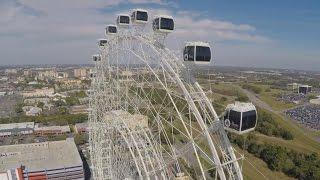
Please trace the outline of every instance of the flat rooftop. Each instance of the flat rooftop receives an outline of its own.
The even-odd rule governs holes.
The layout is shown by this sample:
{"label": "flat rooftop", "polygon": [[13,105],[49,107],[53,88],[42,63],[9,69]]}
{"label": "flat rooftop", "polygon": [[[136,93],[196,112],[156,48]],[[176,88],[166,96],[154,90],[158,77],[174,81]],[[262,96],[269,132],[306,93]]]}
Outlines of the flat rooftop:
{"label": "flat rooftop", "polygon": [[22,123],[16,123],[4,124],[0,124],[0,130],[16,129],[33,129],[34,127],[34,122],[24,122]]}
{"label": "flat rooftop", "polygon": [[63,126],[39,126],[39,124],[36,124],[34,130],[37,131],[55,131],[60,130],[62,132],[70,132],[70,128],[69,125]]}
{"label": "flat rooftop", "polygon": [[112,110],[114,111],[109,111],[105,114],[104,119],[105,122],[118,123],[123,123],[127,125],[129,129],[135,128],[139,126],[143,128],[147,128],[148,126],[148,117],[140,114],[130,114],[129,112],[122,110]]}
{"label": "flat rooftop", "polygon": [[60,141],[44,142],[40,143],[22,144],[16,145],[0,146],[0,172],[19,167],[22,165],[25,166],[28,171],[34,171],[46,169],[54,169],[73,166],[79,166],[83,164],[76,146],[72,138],[68,138],[68,139]]}

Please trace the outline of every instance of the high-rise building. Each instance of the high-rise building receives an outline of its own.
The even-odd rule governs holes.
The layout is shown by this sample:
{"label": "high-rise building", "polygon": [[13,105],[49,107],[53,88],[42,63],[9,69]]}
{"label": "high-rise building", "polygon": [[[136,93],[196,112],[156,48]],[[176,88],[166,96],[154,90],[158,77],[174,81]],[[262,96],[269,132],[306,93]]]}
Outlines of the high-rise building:
{"label": "high-rise building", "polygon": [[82,68],[78,69],[74,69],[74,77],[81,78],[88,76],[87,75],[87,70],[85,68]]}

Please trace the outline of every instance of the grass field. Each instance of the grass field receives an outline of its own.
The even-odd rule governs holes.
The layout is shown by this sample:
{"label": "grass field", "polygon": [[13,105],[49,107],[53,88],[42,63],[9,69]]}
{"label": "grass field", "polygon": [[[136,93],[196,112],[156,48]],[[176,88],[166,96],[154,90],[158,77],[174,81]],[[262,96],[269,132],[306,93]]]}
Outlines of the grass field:
{"label": "grass field", "polygon": [[243,153],[245,157],[245,158],[243,161],[243,175],[245,180],[257,180],[264,179],[277,180],[275,179],[287,180],[294,179],[284,174],[285,173],[270,170],[265,162],[251,154],[246,151],[243,151],[238,148],[237,150]]}
{"label": "grass field", "polygon": [[296,104],[290,103],[286,103],[278,101],[277,100],[277,95],[281,93],[285,92],[285,91],[277,89],[270,89],[270,92],[266,92],[264,88],[264,91],[259,95],[260,99],[267,103],[270,106],[275,109],[279,110],[283,110],[291,108],[296,106]]}
{"label": "grass field", "polygon": [[274,109],[276,109],[280,111],[283,110],[291,108],[296,106],[296,104],[290,103],[281,102],[277,100],[277,96],[280,94],[284,93],[288,93],[289,91],[284,90],[280,89],[274,89],[267,85],[255,84],[250,84],[253,86],[257,87],[261,89],[261,91],[258,95],[260,99],[266,103]]}

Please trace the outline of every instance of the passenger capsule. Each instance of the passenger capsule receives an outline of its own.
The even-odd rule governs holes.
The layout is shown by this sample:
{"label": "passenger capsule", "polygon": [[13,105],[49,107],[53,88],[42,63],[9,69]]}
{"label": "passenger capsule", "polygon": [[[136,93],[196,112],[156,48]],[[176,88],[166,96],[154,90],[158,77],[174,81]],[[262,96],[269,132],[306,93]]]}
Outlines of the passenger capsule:
{"label": "passenger capsule", "polygon": [[95,72],[91,72],[90,75],[91,78],[95,78],[96,77],[96,73]]}
{"label": "passenger capsule", "polygon": [[102,57],[101,59],[101,55],[93,55],[92,58],[94,62],[96,62],[101,61]]}
{"label": "passenger capsule", "polygon": [[106,35],[112,35],[117,33],[117,26],[115,25],[108,25],[106,28]]}
{"label": "passenger capsule", "polygon": [[108,42],[107,39],[100,39],[98,40],[98,44],[101,48],[102,47],[106,46]]}
{"label": "passenger capsule", "polygon": [[174,29],[174,21],[172,17],[171,16],[163,15],[158,15],[158,17],[157,15],[153,21],[153,29],[155,32],[168,33],[172,32]]}
{"label": "passenger capsule", "polygon": [[256,126],[257,122],[257,111],[254,105],[251,103],[236,102],[233,104],[229,104],[226,109],[223,119],[224,119],[224,125],[226,130],[232,132],[239,134],[242,134],[247,133],[254,130]]}
{"label": "passenger capsule", "polygon": [[131,19],[132,23],[141,24],[146,24],[148,21],[148,11],[141,9],[136,9],[132,12],[131,17]]}
{"label": "passenger capsule", "polygon": [[187,43],[186,44],[183,53],[183,57],[185,62],[191,62],[197,64],[205,64],[210,63],[211,59],[211,49],[209,43],[203,42],[189,42]]}
{"label": "passenger capsule", "polygon": [[126,14],[120,14],[119,16],[118,14],[117,21],[117,25],[120,26],[129,26],[130,24],[130,16]]}

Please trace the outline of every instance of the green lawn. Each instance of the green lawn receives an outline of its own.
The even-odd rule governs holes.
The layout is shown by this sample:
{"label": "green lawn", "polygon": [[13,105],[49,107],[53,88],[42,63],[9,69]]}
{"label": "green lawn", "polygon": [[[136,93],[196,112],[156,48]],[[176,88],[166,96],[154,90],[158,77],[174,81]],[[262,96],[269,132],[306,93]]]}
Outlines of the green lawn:
{"label": "green lawn", "polygon": [[269,87],[271,86],[267,85],[255,84],[250,84],[257,87],[261,89],[261,92],[258,94],[260,99],[266,103],[274,109],[279,110],[279,111],[282,110],[288,109],[296,106],[296,104],[292,103],[288,103],[282,102],[277,100],[278,97],[277,96],[282,93],[288,93],[288,91],[280,89],[274,89]]}
{"label": "green lawn", "polygon": [[265,91],[261,93],[260,94],[259,96],[261,100],[265,102],[274,109],[279,110],[283,110],[295,107],[296,105],[297,104],[289,103],[285,103],[277,100],[277,95],[283,91],[275,89],[271,89],[271,91],[269,92],[265,92]]}
{"label": "green lawn", "polygon": [[245,158],[242,162],[243,174],[245,180],[256,180],[265,179],[267,178],[271,180],[281,179],[285,180],[294,179],[285,175],[284,173],[270,170],[265,162],[262,160],[249,153],[246,151],[240,150],[238,147],[237,150],[238,151],[244,154]]}

